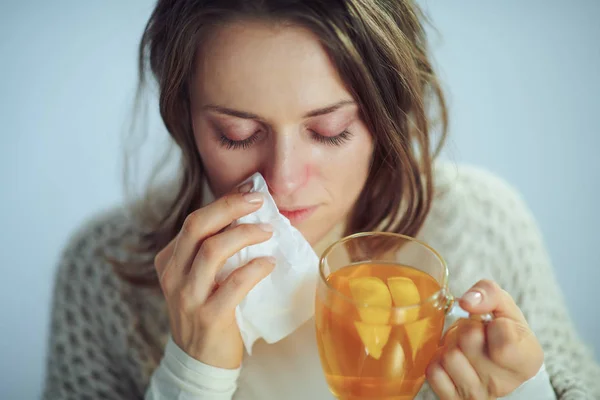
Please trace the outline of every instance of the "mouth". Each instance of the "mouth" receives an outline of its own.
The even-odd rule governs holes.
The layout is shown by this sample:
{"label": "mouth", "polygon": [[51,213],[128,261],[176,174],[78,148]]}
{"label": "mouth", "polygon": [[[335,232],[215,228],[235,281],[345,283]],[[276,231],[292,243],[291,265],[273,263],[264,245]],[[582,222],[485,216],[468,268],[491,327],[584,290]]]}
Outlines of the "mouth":
{"label": "mouth", "polygon": [[310,206],[312,207],[289,208],[283,208],[279,210],[282,215],[289,219],[292,224],[295,224],[303,221],[310,217],[317,208],[317,206]]}

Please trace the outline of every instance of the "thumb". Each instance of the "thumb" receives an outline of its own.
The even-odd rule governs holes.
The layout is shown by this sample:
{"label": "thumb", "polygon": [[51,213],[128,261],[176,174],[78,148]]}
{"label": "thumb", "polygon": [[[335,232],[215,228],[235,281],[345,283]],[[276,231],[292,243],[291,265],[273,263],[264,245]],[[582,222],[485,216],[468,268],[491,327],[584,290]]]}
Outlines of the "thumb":
{"label": "thumb", "polygon": [[526,323],[525,318],[521,311],[514,301],[511,296],[496,283],[490,280],[482,280],[477,283],[459,299],[460,306],[466,311],[472,314],[477,314],[492,313],[496,319],[502,317],[517,321]]}

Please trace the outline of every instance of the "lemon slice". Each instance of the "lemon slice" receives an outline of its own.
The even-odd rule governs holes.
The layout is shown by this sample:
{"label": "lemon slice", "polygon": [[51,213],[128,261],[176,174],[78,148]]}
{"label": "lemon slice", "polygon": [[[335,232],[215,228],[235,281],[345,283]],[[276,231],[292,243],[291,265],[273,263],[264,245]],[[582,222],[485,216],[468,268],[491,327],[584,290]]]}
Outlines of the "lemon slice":
{"label": "lemon slice", "polygon": [[377,360],[381,358],[383,350],[389,339],[391,329],[391,325],[377,325],[356,321],[355,326],[361,340],[370,356]]}
{"label": "lemon slice", "polygon": [[[418,288],[412,279],[405,277],[390,277],[387,281],[394,305],[397,307],[405,307],[419,304],[421,301],[421,297]],[[419,308],[417,307],[405,311],[406,321],[414,321],[418,320]]]}
{"label": "lemon slice", "polygon": [[389,325],[390,309],[392,305],[392,299],[387,286],[381,279],[374,277],[359,277],[349,279],[349,286],[352,298],[361,305],[365,305],[365,307],[359,306],[358,310],[361,321],[354,322],[358,333],[369,355],[377,360],[381,357],[383,348],[387,343],[391,330],[391,326]]}
{"label": "lemon slice", "polygon": [[[412,279],[404,277],[392,277],[387,280],[388,285],[395,307],[402,307],[416,305],[421,302],[421,297],[418,289],[415,283]],[[422,343],[428,326],[429,319],[418,320],[419,316],[419,307],[415,307],[405,311],[405,319],[407,322],[404,326],[407,334],[414,358]]]}
{"label": "lemon slice", "polygon": [[367,307],[359,307],[359,313],[362,321],[367,323],[376,324],[386,324],[389,322],[390,310],[392,303],[392,298],[387,286],[381,279],[374,277],[358,277],[349,280],[349,286],[352,297],[360,305],[364,305]]}
{"label": "lemon slice", "polygon": [[407,371],[409,366],[406,361],[406,355],[402,344],[404,332],[397,327],[391,334],[382,360],[383,362],[383,370],[386,377],[400,381],[404,376]]}

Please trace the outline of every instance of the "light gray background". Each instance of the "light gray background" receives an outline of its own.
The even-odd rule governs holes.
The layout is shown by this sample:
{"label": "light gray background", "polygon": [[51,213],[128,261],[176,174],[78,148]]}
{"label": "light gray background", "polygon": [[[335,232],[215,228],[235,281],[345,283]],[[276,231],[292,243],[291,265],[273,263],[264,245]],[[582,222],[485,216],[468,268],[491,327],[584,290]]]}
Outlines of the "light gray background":
{"label": "light gray background", "polygon": [[[153,3],[149,0],[121,1],[31,0],[15,2],[0,1],[0,155],[2,194],[0,200],[2,288],[0,292],[0,399],[34,399],[40,395],[52,277],[56,259],[70,232],[90,213],[121,201],[120,140],[134,90],[136,45]],[[452,120],[451,138],[446,155],[454,159],[482,165],[498,173],[520,189],[538,219],[573,317],[584,339],[600,352],[600,314],[598,310],[597,287],[600,282],[598,198],[600,194],[600,121],[600,1],[437,1],[426,3],[440,34],[431,38],[450,101]]]}

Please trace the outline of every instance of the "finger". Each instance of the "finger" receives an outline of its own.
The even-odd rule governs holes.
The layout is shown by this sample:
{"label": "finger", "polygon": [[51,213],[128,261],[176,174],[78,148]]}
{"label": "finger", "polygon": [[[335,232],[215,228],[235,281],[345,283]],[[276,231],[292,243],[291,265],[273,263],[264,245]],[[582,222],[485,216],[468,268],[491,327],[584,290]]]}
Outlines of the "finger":
{"label": "finger", "polygon": [[487,328],[487,347],[490,361],[500,366],[516,373],[527,379],[535,375],[539,369],[543,362],[543,351],[533,332],[524,324],[508,319],[498,319],[491,322]]}
{"label": "finger", "polygon": [[440,363],[443,368],[454,384],[456,391],[460,399],[469,399],[474,398],[476,399],[485,398],[486,392],[483,384],[477,372],[467,358],[460,349],[454,347],[446,350],[441,356]]}
{"label": "finger", "polygon": [[273,271],[275,264],[275,259],[271,257],[256,258],[244,266],[233,271],[207,301],[206,306],[210,308],[214,308],[215,315],[222,313],[232,312],[235,308],[258,283]]}
{"label": "finger", "polygon": [[486,358],[486,328],[483,322],[466,319],[463,319],[457,329],[456,334],[456,345],[464,354],[471,363],[475,362],[482,358]]}
{"label": "finger", "polygon": [[254,192],[252,193],[231,193],[224,196],[212,203],[190,214],[185,220],[176,242],[172,260],[173,267],[182,273],[188,269],[194,258],[202,241],[222,230],[236,220],[259,209],[262,205],[264,199],[261,193]]}
{"label": "finger", "polygon": [[175,245],[177,236],[171,240],[163,249],[156,254],[154,261],[155,268],[158,276],[159,280],[162,280],[165,271],[169,261],[172,257],[173,252]]}
{"label": "finger", "polygon": [[470,289],[460,300],[460,306],[466,311],[474,314],[493,313],[495,317],[504,317],[525,323],[525,319],[521,311],[512,298],[507,292],[502,289],[494,282],[490,280],[481,280]]}
{"label": "finger", "polygon": [[441,347],[455,347],[456,345],[457,340],[458,330],[463,320],[461,319],[452,324],[448,329],[444,335],[441,341]]}
{"label": "finger", "polygon": [[264,242],[271,238],[273,229],[270,225],[264,224],[242,224],[207,239],[203,242],[192,264],[189,276],[190,282],[196,287],[195,291],[199,297],[203,301],[209,296],[214,285],[216,275],[226,261],[236,253],[248,246]]}
{"label": "finger", "polygon": [[455,400],[459,398],[456,388],[453,381],[438,361],[433,361],[428,367],[426,373],[426,377],[429,384],[432,389],[441,400]]}

